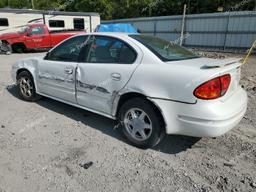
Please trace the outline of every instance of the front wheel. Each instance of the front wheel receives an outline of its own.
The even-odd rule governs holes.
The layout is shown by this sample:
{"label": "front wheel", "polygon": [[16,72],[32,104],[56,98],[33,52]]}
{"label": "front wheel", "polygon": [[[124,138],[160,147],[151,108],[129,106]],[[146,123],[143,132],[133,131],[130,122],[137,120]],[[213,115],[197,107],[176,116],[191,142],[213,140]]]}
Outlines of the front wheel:
{"label": "front wheel", "polygon": [[10,53],[11,55],[12,51],[11,45],[4,43],[2,43],[1,48],[1,52],[2,52],[9,55]]}
{"label": "front wheel", "polygon": [[17,82],[19,94],[25,101],[35,101],[41,98],[40,97],[40,96],[36,94],[36,91],[34,83],[33,78],[29,72],[28,71],[24,71],[20,73],[19,73],[17,77]]}
{"label": "front wheel", "polygon": [[123,135],[134,145],[141,148],[150,148],[156,146],[161,140],[165,134],[162,121],[161,122],[160,114],[158,114],[151,103],[145,99],[141,98],[135,98],[126,102],[121,108],[119,114],[119,119],[121,122]]}

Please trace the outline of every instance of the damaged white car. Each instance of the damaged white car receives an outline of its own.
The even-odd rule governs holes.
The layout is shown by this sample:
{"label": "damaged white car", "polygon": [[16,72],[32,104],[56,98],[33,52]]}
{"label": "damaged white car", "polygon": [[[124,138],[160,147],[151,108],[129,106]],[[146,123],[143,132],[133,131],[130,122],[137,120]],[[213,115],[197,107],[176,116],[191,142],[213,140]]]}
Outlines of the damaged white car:
{"label": "damaged white car", "polygon": [[136,34],[102,33],[91,33],[70,38],[53,48],[43,57],[23,59],[14,64],[12,70],[12,77],[17,83],[21,97],[27,101],[34,101],[44,96],[117,120],[121,122],[122,132],[129,141],[136,146],[144,148],[152,147],[159,143],[165,134],[175,134],[202,137],[208,136],[213,137],[222,135],[237,125],[245,114],[247,107],[247,93],[239,86],[241,65],[238,59],[218,60],[198,57],[188,50],[182,47],[154,37]]}

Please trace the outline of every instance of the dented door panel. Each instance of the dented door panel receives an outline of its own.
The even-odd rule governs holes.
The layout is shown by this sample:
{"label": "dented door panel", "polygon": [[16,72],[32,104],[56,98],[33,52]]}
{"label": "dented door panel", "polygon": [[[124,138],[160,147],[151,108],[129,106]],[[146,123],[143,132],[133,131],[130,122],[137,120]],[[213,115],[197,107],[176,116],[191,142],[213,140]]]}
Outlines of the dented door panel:
{"label": "dented door panel", "polygon": [[39,90],[41,93],[49,95],[69,102],[76,103],[76,99],[75,94],[76,96],[75,87],[75,72],[77,65],[78,64],[73,62],[69,62],[51,61],[43,60],[39,63],[38,70],[38,78],[37,76]]}
{"label": "dented door panel", "polygon": [[118,92],[125,87],[134,72],[138,66],[141,62],[142,56],[140,49],[136,47],[129,46],[126,42],[119,39],[118,38],[108,37],[101,35],[95,35],[90,37],[85,51],[80,54],[86,55],[85,60],[78,63],[77,74],[77,81],[76,85],[77,91],[77,101],[79,105],[110,115],[112,115],[112,111],[114,100]]}
{"label": "dented door panel", "polygon": [[114,99],[116,95],[126,84],[129,80],[132,74],[136,67],[136,65],[108,64],[83,63],[79,63],[77,71],[77,98],[78,104],[104,113],[111,114],[112,107]]}

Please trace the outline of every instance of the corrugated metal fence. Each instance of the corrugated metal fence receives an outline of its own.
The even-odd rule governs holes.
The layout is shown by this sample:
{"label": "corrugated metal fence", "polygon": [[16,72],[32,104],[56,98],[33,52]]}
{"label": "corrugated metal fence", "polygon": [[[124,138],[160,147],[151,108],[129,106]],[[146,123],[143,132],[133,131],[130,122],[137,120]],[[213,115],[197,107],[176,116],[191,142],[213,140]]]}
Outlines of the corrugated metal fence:
{"label": "corrugated metal fence", "polygon": [[[185,29],[184,33],[185,38],[183,44],[184,46],[198,48],[232,51],[248,49],[253,43],[256,38],[256,11],[245,11],[241,12],[231,12],[221,13],[203,14],[199,14],[187,15],[185,21]],[[124,19],[118,20],[105,21],[102,23],[121,23],[130,22],[139,29],[142,33],[156,36],[165,39],[169,41],[174,41],[179,39],[180,37],[182,21],[182,15],[178,16],[171,16],[157,17]]]}

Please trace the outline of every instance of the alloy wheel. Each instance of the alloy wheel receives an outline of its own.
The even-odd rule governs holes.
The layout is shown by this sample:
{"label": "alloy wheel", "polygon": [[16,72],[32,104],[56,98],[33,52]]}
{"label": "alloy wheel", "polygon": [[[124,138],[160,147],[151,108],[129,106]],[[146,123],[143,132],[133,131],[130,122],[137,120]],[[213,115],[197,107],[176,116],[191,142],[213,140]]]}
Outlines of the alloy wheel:
{"label": "alloy wheel", "polygon": [[20,80],[19,86],[22,94],[26,97],[31,97],[33,93],[33,85],[31,80],[27,77],[22,77]]}
{"label": "alloy wheel", "polygon": [[151,136],[152,132],[152,123],[150,118],[143,110],[136,108],[131,108],[125,115],[124,120],[124,124],[125,128],[130,135],[135,139],[139,141],[144,141],[148,139]]}

